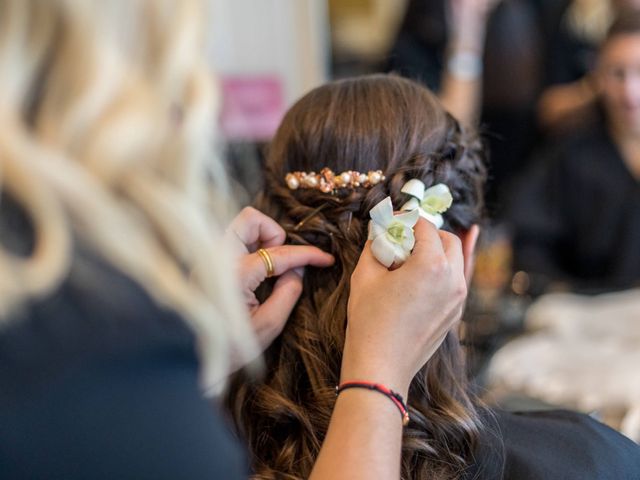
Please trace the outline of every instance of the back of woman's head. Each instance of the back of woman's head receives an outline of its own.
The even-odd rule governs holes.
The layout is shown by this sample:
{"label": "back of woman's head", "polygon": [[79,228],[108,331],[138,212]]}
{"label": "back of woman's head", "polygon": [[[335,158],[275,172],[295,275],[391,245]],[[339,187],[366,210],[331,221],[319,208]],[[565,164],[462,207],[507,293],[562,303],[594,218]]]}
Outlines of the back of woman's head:
{"label": "back of woman's head", "polygon": [[199,334],[212,377],[220,377],[226,366],[229,337],[252,339],[246,322],[221,320],[244,317],[240,297],[225,279],[232,266],[227,259],[212,254],[221,240],[220,229],[213,220],[208,196],[213,180],[221,180],[221,168],[210,150],[216,99],[211,84],[211,74],[204,61],[204,30],[201,1],[145,0],[0,0],[0,182],[3,194],[8,194],[22,209],[33,226],[35,245],[27,257],[5,248],[0,249],[0,322],[8,318],[11,311],[27,302],[52,293],[68,274],[79,244],[137,281],[159,302],[181,314]]}
{"label": "back of woman's head", "polygon": [[[334,82],[311,91],[289,110],[268,150],[266,186],[257,206],[278,220],[293,243],[317,245],[336,256],[336,264],[328,269],[307,269],[303,294],[282,334],[266,353],[267,372],[263,378],[246,383],[245,379],[235,382],[230,395],[230,406],[251,447],[257,478],[307,478],[328,426],[340,372],[350,277],[367,237],[368,210],[389,194],[397,210],[408,197],[400,191],[407,179],[418,178],[428,186],[439,183],[449,185],[454,205],[446,212],[444,228],[462,233],[480,220],[485,171],[481,141],[442,109],[436,97],[421,85],[395,76],[377,75]],[[464,368],[456,335],[451,332],[440,349],[412,382],[408,400],[412,420],[404,435],[403,478],[452,478],[466,467],[480,423],[466,388]],[[336,172],[381,170],[387,179],[371,188],[344,188],[326,194],[316,189],[289,189],[285,180],[286,173],[295,171],[318,172],[325,166]]]}

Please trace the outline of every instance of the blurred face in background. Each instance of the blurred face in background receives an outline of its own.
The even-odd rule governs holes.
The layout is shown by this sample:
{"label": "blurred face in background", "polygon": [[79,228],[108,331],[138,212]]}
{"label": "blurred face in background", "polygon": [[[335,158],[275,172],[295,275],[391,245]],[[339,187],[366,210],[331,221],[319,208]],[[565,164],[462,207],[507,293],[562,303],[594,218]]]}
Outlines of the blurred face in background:
{"label": "blurred face in background", "polygon": [[597,71],[597,76],[601,91],[604,105],[610,123],[618,133],[640,135],[640,33],[614,35],[606,42],[601,51]]}

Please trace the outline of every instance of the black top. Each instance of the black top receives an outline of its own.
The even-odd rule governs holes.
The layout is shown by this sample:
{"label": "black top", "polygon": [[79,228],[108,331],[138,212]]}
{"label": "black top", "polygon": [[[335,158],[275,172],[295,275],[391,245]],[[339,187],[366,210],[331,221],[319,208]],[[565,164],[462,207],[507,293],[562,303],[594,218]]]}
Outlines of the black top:
{"label": "black top", "polygon": [[[106,479],[190,479],[246,479],[245,459],[226,427],[211,405],[201,396],[198,386],[198,367],[193,334],[177,316],[156,306],[140,287],[93,257],[78,254],[75,260],[69,278],[55,294],[44,300],[29,304],[0,328],[0,479]],[[4,197],[0,220],[0,234],[5,243],[16,245],[16,229],[22,227],[12,212],[8,212]]]}
{"label": "black top", "polygon": [[580,79],[592,71],[595,66],[597,58],[598,42],[594,43],[584,38],[581,38],[572,31],[567,16],[567,10],[572,2],[565,2],[562,13],[557,16],[557,20],[549,37],[549,41],[546,74],[546,85],[552,85],[569,83]]}
{"label": "black top", "polygon": [[396,38],[389,52],[383,70],[392,71],[406,77],[419,81],[434,91],[440,90],[441,74],[444,67],[444,53],[448,40],[446,7],[444,1],[409,0],[406,12]]}
{"label": "black top", "polygon": [[[495,410],[486,420],[490,433],[485,435],[477,452],[478,464],[465,476],[465,480],[495,479],[510,480],[640,480],[640,446],[608,427],[585,415],[564,411],[548,411],[521,413],[509,413]],[[503,463],[494,461],[502,456]]]}
{"label": "black top", "polygon": [[578,291],[589,293],[633,287],[640,282],[640,250],[637,245],[640,238],[640,185],[628,169],[601,120],[590,128],[576,134],[550,149],[523,178],[513,197],[510,216],[515,229],[514,248],[516,268],[535,273],[549,281],[564,281]]}

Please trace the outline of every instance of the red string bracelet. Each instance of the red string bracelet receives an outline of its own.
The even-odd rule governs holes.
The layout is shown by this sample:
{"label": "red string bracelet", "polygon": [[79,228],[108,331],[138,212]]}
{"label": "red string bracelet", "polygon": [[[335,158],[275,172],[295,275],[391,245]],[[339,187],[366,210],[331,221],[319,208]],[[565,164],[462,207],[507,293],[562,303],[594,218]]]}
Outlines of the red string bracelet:
{"label": "red string bracelet", "polygon": [[401,413],[403,426],[408,425],[410,419],[407,407],[401,395],[395,392],[384,385],[371,382],[361,381],[348,381],[336,386],[336,396],[346,389],[355,388],[361,388],[376,391],[386,396],[394,403]]}

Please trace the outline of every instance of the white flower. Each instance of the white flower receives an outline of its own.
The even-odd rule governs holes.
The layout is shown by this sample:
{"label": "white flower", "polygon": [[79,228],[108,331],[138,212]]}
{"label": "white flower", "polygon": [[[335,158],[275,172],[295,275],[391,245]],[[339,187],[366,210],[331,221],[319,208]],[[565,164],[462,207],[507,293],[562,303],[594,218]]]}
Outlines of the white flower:
{"label": "white flower", "polygon": [[419,217],[419,213],[417,209],[410,212],[394,215],[390,196],[385,198],[370,210],[371,221],[369,225],[369,238],[372,242],[372,253],[378,261],[388,268],[393,265],[400,265],[408,258],[415,243],[413,228]]}
{"label": "white flower", "polygon": [[434,224],[437,228],[441,228],[444,222],[442,214],[450,208],[453,200],[451,193],[447,185],[441,183],[433,186],[425,190],[425,186],[423,182],[417,179],[411,179],[402,187],[401,192],[405,193],[413,197],[401,207],[401,211],[411,211],[417,209],[422,217]]}

